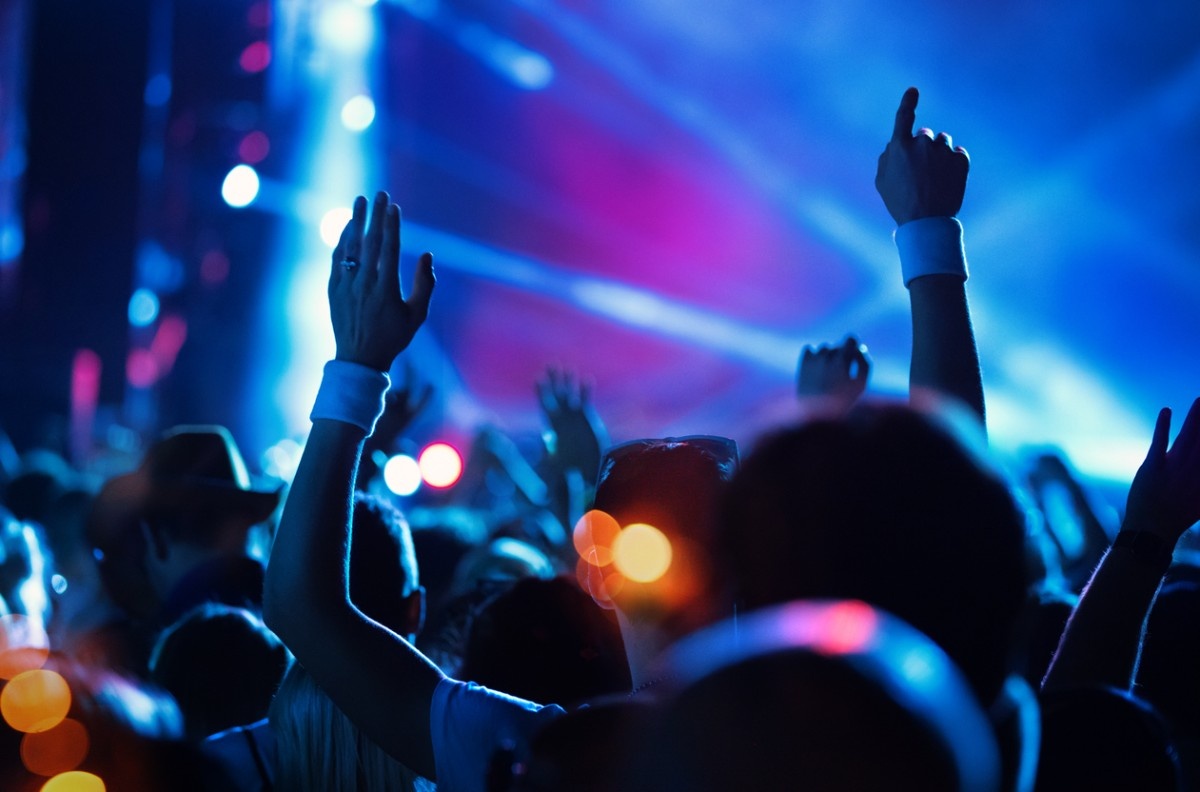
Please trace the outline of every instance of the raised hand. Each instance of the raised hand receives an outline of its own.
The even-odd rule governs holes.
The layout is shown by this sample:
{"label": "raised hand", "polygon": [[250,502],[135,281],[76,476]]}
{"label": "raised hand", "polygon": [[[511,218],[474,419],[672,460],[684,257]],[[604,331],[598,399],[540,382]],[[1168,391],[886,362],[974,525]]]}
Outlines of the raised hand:
{"label": "raised hand", "polygon": [[431,255],[425,252],[419,259],[411,292],[406,300],[399,284],[401,212],[384,191],[376,195],[368,226],[366,198],[360,196],[355,200],[352,217],[346,226],[334,251],[328,289],[337,359],[361,364],[386,372],[398,354],[406,348],[427,316],[435,280]]}
{"label": "raised hand", "polygon": [[805,345],[800,361],[797,392],[802,399],[832,398],[851,406],[865,391],[871,366],[866,346],[861,344],[854,336],[848,336],[839,347],[823,344],[814,349],[811,345]]}
{"label": "raised hand", "polygon": [[1200,398],[1191,405],[1175,443],[1168,448],[1171,419],[1171,409],[1163,408],[1159,414],[1148,454],[1133,480],[1128,497],[1124,529],[1146,531],[1158,535],[1172,547],[1183,533],[1200,519]]}
{"label": "raised hand", "polygon": [[602,421],[591,404],[590,389],[582,382],[577,383],[570,373],[552,367],[547,370],[547,376],[536,383],[539,405],[555,437],[554,457],[562,469],[577,469],[587,482],[594,482],[599,466],[603,447],[608,443],[607,433]]}
{"label": "raised hand", "polygon": [[940,216],[953,217],[961,210],[970,162],[967,151],[961,146],[953,147],[951,136],[944,132],[935,135],[929,128],[921,128],[914,136],[915,113],[919,95],[917,88],[908,88],[904,94],[896,114],[893,134],[884,151],[879,157],[875,185],[889,212],[898,226],[919,218]]}

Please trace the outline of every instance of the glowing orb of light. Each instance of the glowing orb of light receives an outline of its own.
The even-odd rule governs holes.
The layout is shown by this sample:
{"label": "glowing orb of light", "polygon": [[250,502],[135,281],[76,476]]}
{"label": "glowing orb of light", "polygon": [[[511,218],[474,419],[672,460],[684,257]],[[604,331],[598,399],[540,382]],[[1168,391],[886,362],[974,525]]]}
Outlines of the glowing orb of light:
{"label": "glowing orb of light", "polygon": [[236,208],[242,208],[251,204],[257,196],[260,188],[260,179],[254,168],[245,164],[239,164],[230,170],[223,181],[221,189],[222,197],[229,206]]}
{"label": "glowing orb of light", "polygon": [[391,492],[399,496],[406,497],[415,493],[422,483],[422,471],[418,461],[408,455],[398,454],[389,458],[383,467],[383,475],[385,484]]}
{"label": "glowing orb of light", "polygon": [[641,583],[650,583],[662,577],[670,567],[672,558],[672,550],[670,540],[658,529],[646,523],[634,523],[624,528],[616,537],[612,545],[613,563],[625,578]]}
{"label": "glowing orb of light", "polygon": [[26,671],[37,669],[43,666],[49,654],[49,637],[40,623],[20,614],[10,614],[0,617],[0,678],[10,679]]}
{"label": "glowing orb of light", "polygon": [[360,132],[368,128],[374,121],[376,114],[376,105],[369,96],[359,94],[353,97],[344,104],[341,111],[341,120],[344,127],[353,132]]}
{"label": "glowing orb of light", "polygon": [[106,787],[102,779],[93,774],[80,771],[71,771],[53,777],[41,788],[41,792],[106,792]]}
{"label": "glowing orb of light", "polygon": [[25,734],[21,741],[20,754],[26,769],[35,774],[49,777],[73,770],[81,764],[86,757],[90,743],[86,728],[79,721],[67,718],[55,727],[43,732]]}
{"label": "glowing orb of light", "polygon": [[597,566],[605,566],[613,562],[612,546],[621,529],[615,518],[603,511],[593,509],[581,516],[573,530],[573,544],[580,557],[588,563]]}
{"label": "glowing orb of light", "polygon": [[419,456],[418,462],[422,478],[428,486],[438,489],[445,489],[451,487],[458,482],[463,470],[463,462],[459,452],[447,443],[433,443],[426,447]]}
{"label": "glowing orb of light", "polygon": [[139,288],[134,291],[130,299],[127,312],[130,324],[136,327],[146,327],[152,324],[158,316],[160,308],[159,298],[151,289]]}
{"label": "glowing orb of light", "polygon": [[322,239],[328,247],[333,248],[337,246],[344,228],[352,217],[352,209],[345,207],[339,207],[327,211],[323,216],[319,224],[320,234]]}
{"label": "glowing orb of light", "polygon": [[70,689],[65,679],[55,672],[43,669],[22,672],[8,682],[0,693],[0,714],[12,729],[25,733],[46,731],[61,723],[69,711],[71,700]]}

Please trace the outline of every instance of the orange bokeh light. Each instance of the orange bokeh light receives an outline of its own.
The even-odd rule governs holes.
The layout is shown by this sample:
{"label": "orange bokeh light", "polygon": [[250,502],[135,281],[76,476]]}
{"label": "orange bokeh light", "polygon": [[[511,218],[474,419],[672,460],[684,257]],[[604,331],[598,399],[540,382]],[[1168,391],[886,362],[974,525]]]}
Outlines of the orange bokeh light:
{"label": "orange bokeh light", "polygon": [[41,792],[105,792],[106,787],[102,779],[93,774],[79,771],[71,771],[53,777],[41,788]]}
{"label": "orange bokeh light", "polygon": [[20,614],[8,614],[0,618],[0,679],[10,679],[25,671],[41,668],[45,663],[49,654],[49,638],[40,623]]}
{"label": "orange bokeh light", "polygon": [[651,583],[661,578],[671,566],[672,558],[672,548],[669,540],[657,527],[644,523],[635,523],[625,527],[615,539],[612,545],[612,555],[615,566],[626,578],[641,583]]}
{"label": "orange bokeh light", "polygon": [[71,771],[80,765],[86,757],[90,743],[86,728],[79,722],[68,717],[56,726],[46,731],[25,734],[22,740],[20,750],[23,763],[28,770],[37,775],[50,776]]}
{"label": "orange bokeh light", "polygon": [[68,684],[62,676],[50,670],[39,669],[23,672],[8,682],[0,693],[0,714],[14,730],[29,733],[46,731],[61,723],[70,709],[71,695]]}
{"label": "orange bokeh light", "polygon": [[582,559],[593,566],[602,567],[612,563],[612,545],[621,531],[620,527],[615,518],[603,511],[594,509],[585,513],[577,522],[573,531],[573,544]]}

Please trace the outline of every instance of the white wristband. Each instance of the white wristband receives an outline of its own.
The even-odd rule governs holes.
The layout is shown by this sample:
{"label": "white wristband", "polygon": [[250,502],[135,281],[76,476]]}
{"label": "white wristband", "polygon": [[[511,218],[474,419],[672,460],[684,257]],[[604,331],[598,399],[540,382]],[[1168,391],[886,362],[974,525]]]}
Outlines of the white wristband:
{"label": "white wristband", "polygon": [[310,420],[331,419],[354,425],[364,430],[368,436],[372,433],[377,421],[384,411],[384,397],[391,383],[388,374],[363,365],[346,361],[332,360],[326,363],[322,380],[314,406],[310,415]]}
{"label": "white wristband", "polygon": [[955,275],[966,281],[968,276],[967,265],[963,243],[963,231],[961,223],[955,218],[942,216],[917,219],[900,225],[894,233],[894,239],[899,253],[904,284],[907,288],[914,279],[929,275]]}

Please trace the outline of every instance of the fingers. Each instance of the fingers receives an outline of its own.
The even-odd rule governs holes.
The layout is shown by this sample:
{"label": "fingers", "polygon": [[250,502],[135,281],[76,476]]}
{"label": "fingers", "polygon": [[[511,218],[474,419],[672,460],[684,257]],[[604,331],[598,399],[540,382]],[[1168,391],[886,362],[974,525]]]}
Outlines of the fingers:
{"label": "fingers", "polygon": [[1147,454],[1146,463],[1156,464],[1162,460],[1167,450],[1171,423],[1171,408],[1163,407],[1157,417],[1150,448]]}
{"label": "fingers", "polygon": [[[1177,451],[1189,460],[1200,460],[1200,399],[1196,399],[1192,404],[1172,448],[1173,452]],[[1157,438],[1157,425],[1156,427],[1156,440]]]}
{"label": "fingers", "polygon": [[898,142],[904,142],[912,138],[912,132],[915,121],[915,112],[919,97],[919,91],[914,87],[910,87],[904,93],[895,117],[892,139]]}
{"label": "fingers", "polygon": [[[385,289],[384,293],[403,297],[400,290],[399,273],[400,239],[400,211],[397,205],[388,203],[384,210],[385,216],[381,222],[382,230],[377,270],[380,288]],[[377,202],[373,224],[379,214],[379,206]]]}
{"label": "fingers", "polygon": [[943,131],[938,133],[934,139],[935,144],[943,145],[948,149],[953,149],[953,144],[952,137],[950,134]]}
{"label": "fingers", "polygon": [[386,223],[386,217],[390,203],[389,195],[383,191],[378,191],[375,196],[366,233],[361,262],[373,271],[378,272],[378,258],[381,252]]}
{"label": "fingers", "polygon": [[423,322],[427,316],[432,295],[436,282],[433,264],[433,257],[431,253],[425,251],[419,258],[410,296],[406,299],[406,304],[412,312],[418,322]]}

